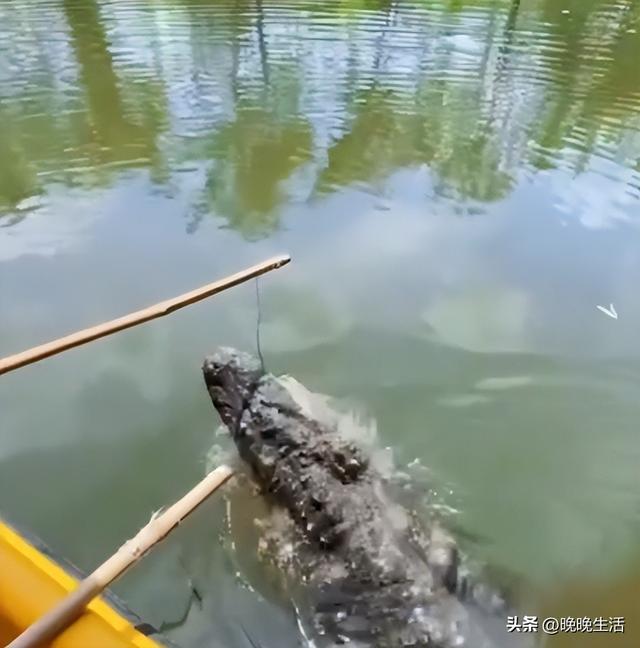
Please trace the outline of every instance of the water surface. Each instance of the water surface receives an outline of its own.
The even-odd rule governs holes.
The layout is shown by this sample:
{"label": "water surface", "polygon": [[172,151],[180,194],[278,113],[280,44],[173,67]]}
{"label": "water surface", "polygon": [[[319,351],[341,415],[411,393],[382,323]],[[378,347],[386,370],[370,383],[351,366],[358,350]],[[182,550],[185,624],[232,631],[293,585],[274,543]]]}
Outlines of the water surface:
{"label": "water surface", "polygon": [[[640,4],[631,0],[484,0],[299,2],[174,0],[112,2],[7,0],[0,6],[0,355],[5,355],[187,290],[281,251],[291,252],[294,263],[261,281],[263,351],[270,370],[290,373],[313,390],[351,400],[376,419],[381,444],[391,446],[400,464],[419,458],[459,511],[455,524],[472,540],[474,555],[524,580],[553,614],[627,616],[626,635],[559,635],[550,645],[636,645],[640,637],[640,477],[639,464],[640,310]],[[0,511],[38,534],[85,570],[93,567],[161,507],[202,476],[217,424],[198,369],[203,355],[222,343],[255,350],[255,286],[247,285],[181,313],[0,378]],[[188,577],[195,578],[205,598],[169,636],[182,646],[247,646],[239,621],[266,646],[297,645],[292,613],[243,585],[234,557],[221,544],[223,506],[213,501],[115,588],[151,623],[179,620],[188,598]],[[595,308],[614,304],[618,320]]]}

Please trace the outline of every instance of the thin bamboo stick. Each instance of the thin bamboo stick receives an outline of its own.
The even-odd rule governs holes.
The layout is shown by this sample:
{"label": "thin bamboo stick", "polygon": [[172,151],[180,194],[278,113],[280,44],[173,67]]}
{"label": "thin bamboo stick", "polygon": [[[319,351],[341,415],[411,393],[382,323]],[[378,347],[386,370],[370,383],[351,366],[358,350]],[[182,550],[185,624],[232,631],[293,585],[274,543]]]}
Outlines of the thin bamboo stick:
{"label": "thin bamboo stick", "polygon": [[186,306],[190,305],[258,276],[286,265],[291,260],[287,254],[270,259],[239,272],[176,297],[110,321],[79,331],[58,339],[32,348],[23,352],[0,359],[0,375],[108,335],[166,315]]}
{"label": "thin bamboo stick", "polygon": [[232,469],[226,466],[221,466],[211,472],[190,491],[163,513],[153,517],[134,537],[126,542],[120,549],[80,583],[77,588],[70,593],[48,612],[40,618],[9,644],[6,648],[35,648],[49,643],[67,628],[84,613],[87,605],[113,582],[146,554],[155,545],[169,534],[179,523],[234,474]]}

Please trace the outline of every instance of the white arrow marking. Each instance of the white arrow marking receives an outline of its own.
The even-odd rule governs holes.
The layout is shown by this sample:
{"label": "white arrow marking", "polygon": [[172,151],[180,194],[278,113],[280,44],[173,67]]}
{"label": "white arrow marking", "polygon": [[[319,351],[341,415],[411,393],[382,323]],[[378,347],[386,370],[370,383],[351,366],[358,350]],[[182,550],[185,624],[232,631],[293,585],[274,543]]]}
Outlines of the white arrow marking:
{"label": "white arrow marking", "polygon": [[598,309],[605,314],[614,319],[618,319],[618,315],[612,303],[609,308],[607,308],[597,304]]}

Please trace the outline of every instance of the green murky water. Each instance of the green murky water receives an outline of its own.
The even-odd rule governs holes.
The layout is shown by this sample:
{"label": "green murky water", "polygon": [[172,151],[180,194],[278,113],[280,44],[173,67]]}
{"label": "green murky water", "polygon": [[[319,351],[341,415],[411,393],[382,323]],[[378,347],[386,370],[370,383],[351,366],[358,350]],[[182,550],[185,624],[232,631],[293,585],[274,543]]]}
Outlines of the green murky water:
{"label": "green murky water", "polygon": [[[285,250],[294,256],[291,266],[262,280],[262,349],[271,370],[291,373],[313,390],[353,399],[375,417],[382,442],[404,463],[420,457],[439,483],[453,489],[460,527],[475,539],[475,555],[525,578],[555,614],[627,616],[625,636],[558,635],[552,646],[637,645],[640,640],[640,299],[640,3],[629,0],[246,2],[61,0],[57,2],[4,1],[0,7],[0,356],[163,299]],[[203,474],[217,423],[198,372],[202,356],[221,343],[255,349],[255,287],[246,285],[190,310],[0,378],[0,510],[85,569],[93,567],[163,504],[172,500]],[[196,579],[205,599],[170,636],[182,646],[247,646],[239,621],[266,646],[294,646],[296,629],[290,613],[237,583],[235,566],[219,544],[221,504],[213,501],[115,589],[155,625],[180,617],[188,596],[188,573]],[[595,308],[614,304],[618,320]]]}

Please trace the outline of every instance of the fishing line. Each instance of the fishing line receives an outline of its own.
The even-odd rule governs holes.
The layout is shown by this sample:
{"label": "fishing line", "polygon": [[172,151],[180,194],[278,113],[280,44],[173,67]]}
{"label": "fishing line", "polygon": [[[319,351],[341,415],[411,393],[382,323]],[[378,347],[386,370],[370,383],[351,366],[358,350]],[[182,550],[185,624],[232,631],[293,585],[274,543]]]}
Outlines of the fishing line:
{"label": "fishing line", "polygon": [[256,340],[257,352],[260,360],[261,366],[263,373],[266,373],[264,358],[261,349],[260,329],[261,321],[261,303],[260,298],[259,281],[257,276],[255,280],[256,298],[257,311],[256,332]]}

